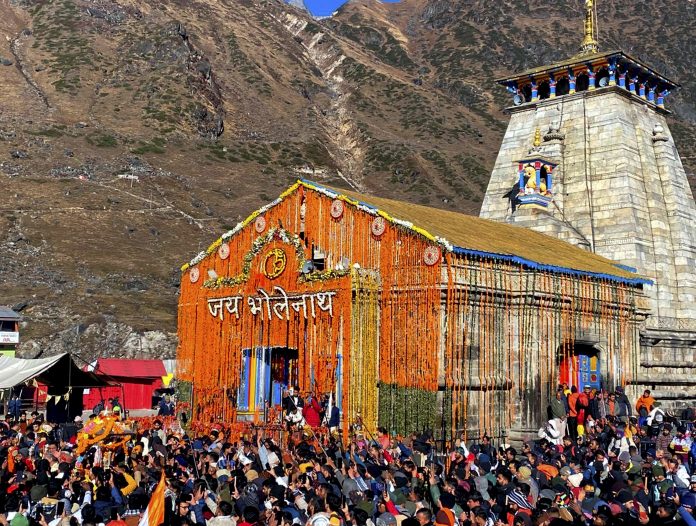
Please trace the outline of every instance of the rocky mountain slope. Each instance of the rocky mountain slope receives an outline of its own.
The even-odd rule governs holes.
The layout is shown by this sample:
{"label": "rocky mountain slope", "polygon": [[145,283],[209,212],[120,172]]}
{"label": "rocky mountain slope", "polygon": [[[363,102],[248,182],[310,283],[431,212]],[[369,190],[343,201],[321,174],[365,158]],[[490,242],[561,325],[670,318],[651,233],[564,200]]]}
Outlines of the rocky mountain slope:
{"label": "rocky mountain slope", "polygon": [[[404,0],[398,5],[359,0],[346,4],[336,17],[319,21],[279,0],[0,0],[0,179],[4,191],[0,209],[0,303],[17,306],[25,317],[22,350],[28,357],[72,348],[85,355],[170,356],[174,352],[179,266],[256,207],[268,201],[299,176],[367,192],[476,214],[505,124],[506,94],[492,83],[495,76],[575,54],[580,38],[580,0],[540,1]],[[692,2],[625,2],[605,0],[599,4],[603,48],[621,47],[683,83],[684,89],[669,102],[675,113],[672,125],[690,174],[696,167],[693,146],[696,135],[696,39],[692,31],[696,8]]]}

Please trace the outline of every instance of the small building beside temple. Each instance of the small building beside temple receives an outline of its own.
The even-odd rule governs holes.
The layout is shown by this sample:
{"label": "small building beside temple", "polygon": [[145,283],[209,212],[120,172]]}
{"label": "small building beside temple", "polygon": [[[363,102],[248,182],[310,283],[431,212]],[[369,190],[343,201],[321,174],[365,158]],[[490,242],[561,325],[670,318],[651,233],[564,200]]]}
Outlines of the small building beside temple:
{"label": "small building beside temple", "polygon": [[19,324],[21,320],[21,316],[10,308],[4,306],[0,306],[0,354],[11,357],[15,357],[16,351],[19,344]]}
{"label": "small building beside temple", "polygon": [[465,430],[472,437],[480,434],[517,439],[531,435],[546,420],[546,407],[564,374],[580,386],[613,388],[634,381],[639,367],[639,329],[647,313],[642,289],[647,281],[622,265],[559,240],[527,229],[452,212],[331,188],[300,180],[274,201],[258,210],[182,267],[178,328],[177,379],[193,382],[192,419],[200,426],[244,420],[264,421],[278,405],[283,387],[298,386],[303,393],[330,394],[340,408],[344,429],[361,418],[371,432],[379,423],[397,434],[432,429],[440,439]]}

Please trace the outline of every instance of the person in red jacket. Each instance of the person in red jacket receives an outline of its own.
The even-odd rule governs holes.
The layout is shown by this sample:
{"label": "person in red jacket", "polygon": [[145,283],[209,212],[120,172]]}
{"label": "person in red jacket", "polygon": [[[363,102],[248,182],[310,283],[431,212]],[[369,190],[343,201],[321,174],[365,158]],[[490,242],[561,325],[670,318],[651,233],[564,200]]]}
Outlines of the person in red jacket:
{"label": "person in red jacket", "polygon": [[578,435],[584,435],[586,431],[587,418],[589,415],[588,409],[589,409],[591,394],[591,386],[586,385],[581,393],[579,393],[576,401],[577,419]]}
{"label": "person in red jacket", "polygon": [[578,419],[578,409],[577,405],[579,394],[576,386],[571,386],[571,393],[568,397],[569,412],[567,422],[568,420],[568,431],[571,438],[575,441],[578,435],[577,433]]}
{"label": "person in red jacket", "polygon": [[310,394],[306,401],[302,410],[304,418],[307,424],[308,425],[313,428],[316,428],[320,426],[321,420],[320,411],[321,413],[321,407],[318,401],[314,395]]}

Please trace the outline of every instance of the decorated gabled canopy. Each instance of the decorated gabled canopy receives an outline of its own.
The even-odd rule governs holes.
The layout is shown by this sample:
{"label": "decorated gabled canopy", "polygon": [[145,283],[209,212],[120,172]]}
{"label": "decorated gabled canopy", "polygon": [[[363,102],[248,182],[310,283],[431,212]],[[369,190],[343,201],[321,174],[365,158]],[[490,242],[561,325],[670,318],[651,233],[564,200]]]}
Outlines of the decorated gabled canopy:
{"label": "decorated gabled canopy", "polygon": [[678,83],[660,74],[653,68],[620,50],[613,50],[584,56],[576,56],[553,64],[541,66],[508,76],[496,79],[497,84],[506,85],[513,82],[526,83],[533,79],[546,80],[552,75],[564,75],[570,69],[580,72],[590,67],[597,70],[614,62],[618,66],[646,76],[662,84],[668,89],[675,89],[681,87]]}
{"label": "decorated gabled canopy", "polygon": [[421,236],[441,246],[444,252],[474,256],[494,260],[506,261],[526,267],[564,274],[581,275],[634,285],[639,285],[651,283],[613,261],[543,234],[512,225],[495,222],[459,213],[388,199],[364,195],[353,191],[330,188],[310,181],[299,180],[274,201],[254,212],[193,259],[182,267],[183,272],[215,253],[222,243],[234,236],[257,218],[302,188],[306,191],[317,192],[333,199],[338,199],[368,214],[381,217],[411,235]]}
{"label": "decorated gabled canopy", "polygon": [[664,100],[669,93],[680,87],[677,83],[658,73],[652,68],[620,50],[588,55],[581,55],[553,64],[532,69],[510,76],[498,79],[497,83],[504,86],[513,96],[513,102],[517,106],[559,96],[570,95],[582,91],[591,91],[603,89],[620,89],[647,101],[660,110],[664,110]]}

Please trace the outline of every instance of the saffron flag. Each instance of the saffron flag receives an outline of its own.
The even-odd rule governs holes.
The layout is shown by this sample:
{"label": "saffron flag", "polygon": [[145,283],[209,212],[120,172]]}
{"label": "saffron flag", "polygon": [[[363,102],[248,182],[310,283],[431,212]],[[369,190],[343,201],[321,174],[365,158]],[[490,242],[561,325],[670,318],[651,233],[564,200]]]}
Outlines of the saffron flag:
{"label": "saffron flag", "polygon": [[161,478],[151,497],[149,504],[139,523],[139,526],[159,526],[164,523],[165,513],[165,494],[166,484],[164,472],[162,472]]}

